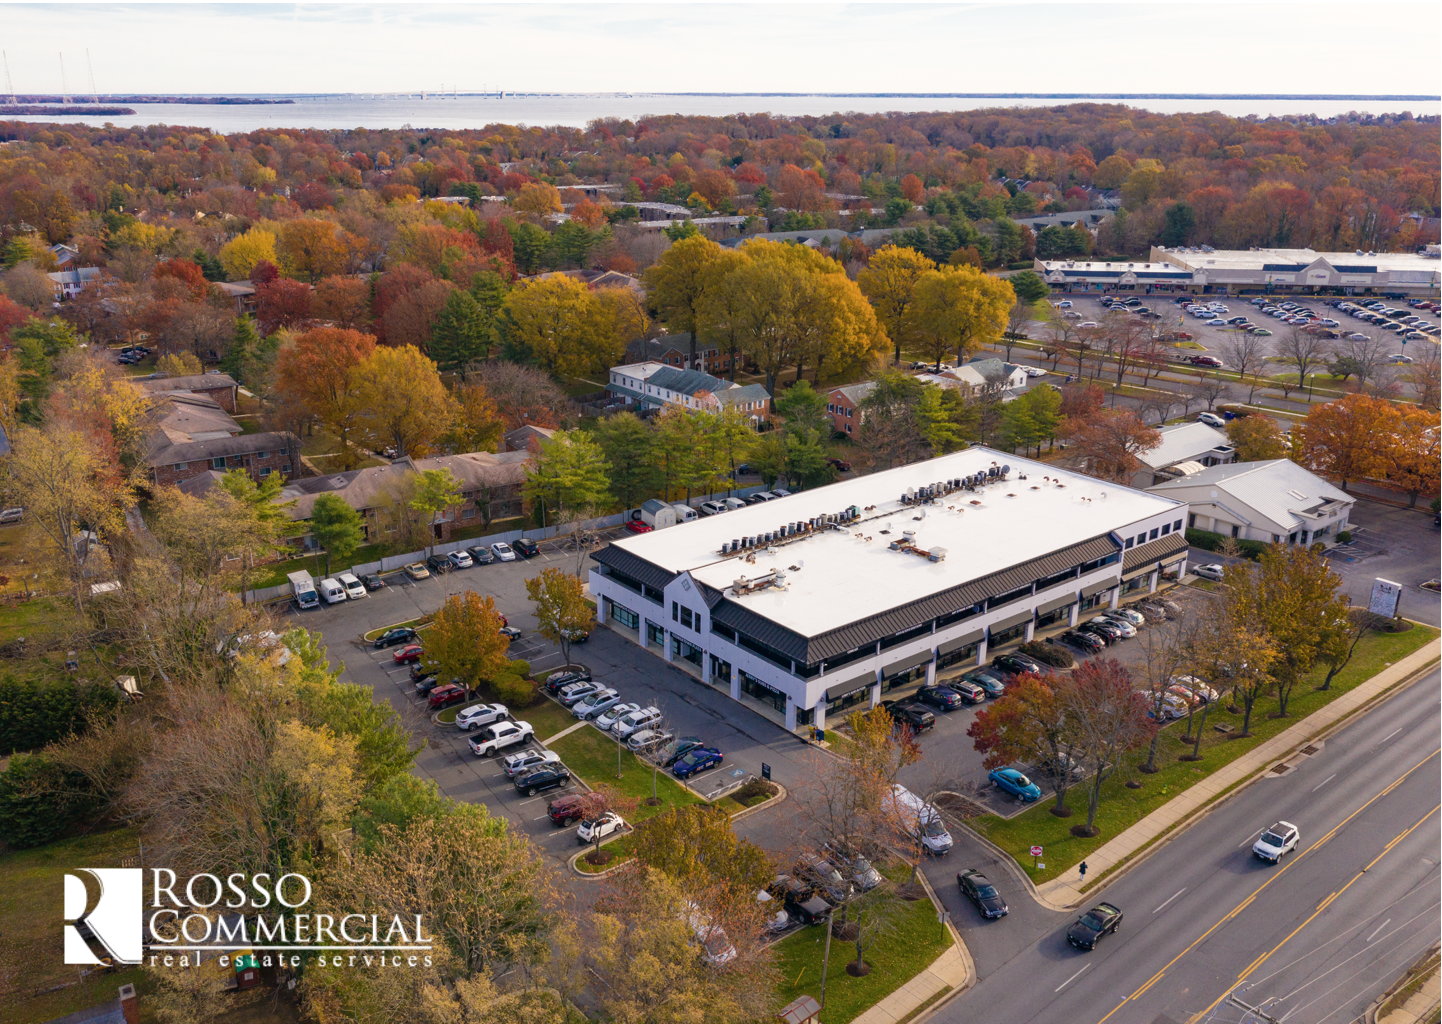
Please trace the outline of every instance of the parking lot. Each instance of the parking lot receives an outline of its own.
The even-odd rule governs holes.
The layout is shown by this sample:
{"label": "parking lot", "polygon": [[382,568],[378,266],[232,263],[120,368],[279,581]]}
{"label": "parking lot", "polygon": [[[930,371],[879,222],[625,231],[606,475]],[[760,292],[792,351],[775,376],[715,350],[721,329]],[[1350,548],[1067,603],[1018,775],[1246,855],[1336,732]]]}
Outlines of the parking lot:
{"label": "parking lot", "polygon": [[[434,724],[424,699],[416,696],[407,666],[394,663],[395,649],[375,650],[361,639],[364,632],[436,611],[448,595],[469,590],[494,597],[498,609],[523,633],[510,647],[511,657],[528,659],[537,674],[562,665],[560,650],[534,632],[537,625],[524,583],[548,564],[575,568],[575,554],[545,541],[537,558],[459,570],[415,582],[400,574],[387,577],[388,586],[363,598],[292,615],[297,623],[322,634],[333,665],[344,665],[344,678],[369,687],[395,707],[416,741],[424,745],[416,760],[416,773],[432,779],[446,796],[483,805],[531,837],[541,849],[561,864],[578,849],[574,828],[555,827],[546,815],[546,805],[558,791],[529,798],[518,794],[496,758],[477,758],[468,747],[467,736],[452,724]],[[769,765],[775,781],[794,786],[808,771],[810,748],[780,727],[606,628],[597,628],[587,643],[572,648],[572,661],[589,667],[595,679],[618,690],[623,700],[661,709],[666,729],[678,736],[696,736],[723,752],[724,764],[687,782],[696,791],[706,796],[760,772],[763,763]],[[575,785],[560,792],[582,791]]]}

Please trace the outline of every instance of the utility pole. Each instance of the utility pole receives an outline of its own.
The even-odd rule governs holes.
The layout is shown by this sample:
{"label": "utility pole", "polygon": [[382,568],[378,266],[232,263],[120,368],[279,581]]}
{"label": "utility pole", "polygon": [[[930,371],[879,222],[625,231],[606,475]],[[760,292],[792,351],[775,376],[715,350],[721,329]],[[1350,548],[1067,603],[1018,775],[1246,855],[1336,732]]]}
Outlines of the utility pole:
{"label": "utility pole", "polygon": [[1280,1024],[1277,1018],[1265,1012],[1257,1007],[1251,1006],[1244,1002],[1234,994],[1229,994],[1228,1002],[1254,1016],[1257,1020],[1266,1024]]}
{"label": "utility pole", "polygon": [[827,924],[826,943],[824,952],[819,1001],[821,1009],[825,1007],[826,982],[829,963],[829,953],[832,936],[834,912],[834,907],[828,912]]}

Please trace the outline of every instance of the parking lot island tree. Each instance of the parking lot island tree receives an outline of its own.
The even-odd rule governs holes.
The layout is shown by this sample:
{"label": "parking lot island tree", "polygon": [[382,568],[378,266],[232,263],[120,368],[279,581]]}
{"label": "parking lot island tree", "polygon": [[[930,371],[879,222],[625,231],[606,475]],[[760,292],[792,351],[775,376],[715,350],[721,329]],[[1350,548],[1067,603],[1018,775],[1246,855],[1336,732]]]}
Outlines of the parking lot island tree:
{"label": "parking lot island tree", "polygon": [[[628,821],[633,817],[639,804],[637,799],[628,795],[616,786],[604,782],[594,785],[590,791],[581,795],[579,811],[583,821],[594,821],[607,814],[615,814]],[[593,850],[587,857],[592,866],[604,864],[601,851],[601,833],[597,829],[593,834]]]}
{"label": "parking lot island tree", "polygon": [[430,627],[424,634],[425,658],[441,677],[457,679],[471,694],[483,683],[494,679],[507,670],[509,663],[507,656],[510,638],[501,633],[503,622],[492,597],[468,590],[448,597],[436,614]]}
{"label": "parking lot island tree", "polygon": [[1073,729],[1069,753],[1080,762],[1089,777],[1087,789],[1088,809],[1086,823],[1072,827],[1073,834],[1089,837],[1096,835],[1095,820],[1104,784],[1123,764],[1125,755],[1148,741],[1157,727],[1147,716],[1145,696],[1136,691],[1129,671],[1115,659],[1099,658],[1083,662],[1071,674],[1069,684],[1059,693],[1059,702]]}
{"label": "parking lot island tree", "polygon": [[1260,619],[1279,653],[1270,668],[1278,701],[1277,717],[1286,717],[1293,688],[1318,660],[1335,659],[1346,644],[1351,625],[1347,617],[1349,601],[1340,591],[1341,579],[1330,567],[1327,561],[1307,548],[1269,545],[1261,554],[1256,566],[1243,565],[1253,592],[1237,596],[1257,608]]}
{"label": "parking lot island tree", "polygon": [[331,575],[332,557],[339,566],[348,566],[350,560],[364,542],[364,527],[361,515],[339,496],[327,493],[317,496],[312,508],[312,514],[309,522],[310,530],[318,548],[325,551],[325,576]]}
{"label": "parking lot island tree", "polygon": [[1017,763],[1032,765],[1050,781],[1056,795],[1051,811],[1054,816],[1067,817],[1073,813],[1065,802],[1067,792],[1074,779],[1069,750],[1074,741],[1072,730],[1075,724],[1065,713],[1058,691],[1069,685],[1069,676],[1050,674],[1043,677],[1029,672],[1010,681],[1002,697],[979,710],[967,731],[975,750],[984,755],[984,767],[994,769]]}
{"label": "parking lot island tree", "polygon": [[584,595],[584,583],[579,576],[554,567],[548,567],[537,576],[526,581],[527,594],[533,602],[538,623],[537,632],[559,646],[565,663],[569,665],[572,645],[584,634],[589,634],[594,624],[594,612]]}

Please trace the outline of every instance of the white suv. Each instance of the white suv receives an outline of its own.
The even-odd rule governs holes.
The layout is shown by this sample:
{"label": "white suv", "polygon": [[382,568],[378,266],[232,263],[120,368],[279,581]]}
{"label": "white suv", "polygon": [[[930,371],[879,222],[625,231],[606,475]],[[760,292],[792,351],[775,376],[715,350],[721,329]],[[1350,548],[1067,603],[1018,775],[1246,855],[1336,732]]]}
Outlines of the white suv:
{"label": "white suv", "polygon": [[630,712],[619,718],[613,727],[613,731],[623,740],[635,732],[659,721],[662,716],[658,708],[654,706]]}
{"label": "white suv", "polygon": [[1295,849],[1299,841],[1299,833],[1296,826],[1286,821],[1279,821],[1265,830],[1252,847],[1254,855],[1260,859],[1276,864],[1282,856]]}

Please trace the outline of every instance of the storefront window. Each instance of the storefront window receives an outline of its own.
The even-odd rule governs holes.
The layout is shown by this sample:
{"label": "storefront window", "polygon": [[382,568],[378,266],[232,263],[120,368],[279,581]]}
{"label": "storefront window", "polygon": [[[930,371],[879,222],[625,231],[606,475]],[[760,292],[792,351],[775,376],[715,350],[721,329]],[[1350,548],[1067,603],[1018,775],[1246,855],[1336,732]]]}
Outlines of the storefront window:
{"label": "storefront window", "polygon": [[979,644],[971,644],[938,656],[937,665],[938,670],[961,663],[975,662]]}
{"label": "storefront window", "polygon": [[647,641],[648,645],[655,645],[664,648],[666,636],[664,627],[652,622],[647,622]]}
{"label": "storefront window", "polygon": [[718,683],[724,683],[728,686],[730,685],[732,669],[730,664],[712,655],[710,663],[713,681]]}
{"label": "storefront window", "polygon": [[925,679],[929,662],[924,662],[921,664],[898,672],[892,675],[883,677],[881,688],[883,694],[908,685],[920,679]]}
{"label": "storefront window", "polygon": [[1036,622],[1036,627],[1039,629],[1045,628],[1057,623],[1069,620],[1072,605],[1068,605],[1058,609],[1056,609],[1039,616]]}
{"label": "storefront window", "polygon": [[1150,585],[1150,574],[1146,574],[1134,578],[1125,582],[1122,589],[1123,593],[1132,593],[1138,590],[1144,589],[1148,589]]}
{"label": "storefront window", "polygon": [[999,632],[990,633],[989,647],[997,647],[1025,636],[1028,623],[1024,622]]}
{"label": "storefront window", "polygon": [[846,712],[849,709],[864,702],[869,703],[871,684],[865,684],[852,691],[833,697],[828,697],[826,701],[826,711],[828,719],[835,714]]}
{"label": "storefront window", "polygon": [[607,598],[606,603],[608,617],[629,629],[638,629],[640,621],[639,614]]}
{"label": "storefront window", "polygon": [[1082,600],[1080,604],[1080,610],[1084,612],[1101,605],[1109,604],[1110,600],[1110,589]]}
{"label": "storefront window", "polygon": [[740,675],[742,692],[756,699],[771,705],[776,710],[784,713],[787,699],[784,694],[774,688],[750,675],[743,670],[738,670]]}
{"label": "storefront window", "polygon": [[798,726],[809,726],[813,724],[815,719],[815,713],[814,709],[797,709],[796,716],[796,721]]}
{"label": "storefront window", "polygon": [[686,641],[673,636],[671,641],[673,657],[679,657],[699,668],[701,668],[703,652],[698,648]]}

